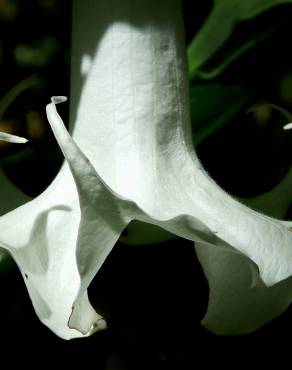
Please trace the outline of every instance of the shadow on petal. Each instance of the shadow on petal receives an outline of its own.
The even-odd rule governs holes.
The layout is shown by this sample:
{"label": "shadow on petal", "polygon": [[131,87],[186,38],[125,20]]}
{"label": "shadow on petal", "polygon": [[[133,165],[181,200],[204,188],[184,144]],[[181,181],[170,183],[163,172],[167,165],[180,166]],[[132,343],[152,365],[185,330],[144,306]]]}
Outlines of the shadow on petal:
{"label": "shadow on petal", "polygon": [[27,272],[31,272],[35,274],[44,274],[47,272],[49,264],[49,250],[47,241],[49,236],[47,231],[48,219],[50,213],[58,210],[67,212],[71,210],[68,206],[61,205],[59,206],[55,206],[51,208],[40,213],[37,217],[31,231],[29,242],[23,247],[15,250],[12,253],[15,260],[19,265],[26,269]]}

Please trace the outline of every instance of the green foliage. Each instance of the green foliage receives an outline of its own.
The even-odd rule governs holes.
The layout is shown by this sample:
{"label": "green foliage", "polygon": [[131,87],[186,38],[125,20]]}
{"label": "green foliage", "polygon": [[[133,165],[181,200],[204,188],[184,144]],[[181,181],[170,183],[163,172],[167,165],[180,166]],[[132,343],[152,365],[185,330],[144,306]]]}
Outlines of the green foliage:
{"label": "green foliage", "polygon": [[29,77],[22,80],[18,83],[12,88],[1,98],[0,103],[0,119],[1,119],[8,108],[18,96],[20,94],[27,89],[40,83],[40,79],[37,75],[33,75]]}
{"label": "green foliage", "polygon": [[[256,46],[269,40],[289,21],[284,17],[278,22],[272,22],[267,27],[266,23],[263,28],[245,32],[242,39],[234,36],[235,27],[241,23],[255,18],[273,7],[283,4],[292,3],[292,0],[256,0],[252,1],[232,0],[215,0],[213,8],[205,22],[188,47],[188,61],[191,80],[190,94],[194,144],[198,145],[206,138],[217,131],[232,120],[237,114],[253,104],[259,90],[259,86],[244,87],[240,79],[236,83],[228,81],[222,82],[226,76],[225,72],[230,65],[248,51]],[[211,59],[213,63],[211,68],[206,68]],[[221,53],[221,59],[217,57]]]}
{"label": "green foliage", "polygon": [[194,144],[197,145],[201,143],[206,137],[220,129],[223,125],[227,123],[241,110],[250,102],[256,93],[238,85],[224,85],[216,83],[211,83],[209,84],[195,84],[191,86],[191,110],[194,135]]}
{"label": "green foliage", "polygon": [[44,67],[50,64],[58,51],[59,51],[60,47],[56,38],[52,37],[47,37],[31,44],[20,44],[15,47],[14,54],[15,60],[18,65],[24,67],[39,68]]}
{"label": "green foliage", "polygon": [[[255,0],[251,1],[233,0],[215,0],[213,9],[200,30],[191,43],[188,48],[188,57],[190,76],[192,78],[198,75],[202,66],[218,51],[231,36],[236,25],[241,22],[249,20],[257,16],[275,6],[282,4],[292,3],[292,0]],[[222,66],[217,67],[210,75],[206,74],[205,77],[210,78],[214,77],[223,70],[225,66],[230,64],[233,60],[237,58],[243,53],[255,45],[260,41],[267,38],[272,30],[254,40],[248,40],[244,45],[239,45],[236,51],[224,62]]]}

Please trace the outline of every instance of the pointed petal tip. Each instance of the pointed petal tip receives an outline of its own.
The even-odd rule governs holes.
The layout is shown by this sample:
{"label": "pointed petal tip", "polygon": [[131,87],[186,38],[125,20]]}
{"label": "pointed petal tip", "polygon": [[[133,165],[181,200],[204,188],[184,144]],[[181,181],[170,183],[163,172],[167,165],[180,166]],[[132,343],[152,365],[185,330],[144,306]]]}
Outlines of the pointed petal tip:
{"label": "pointed petal tip", "polygon": [[283,127],[284,130],[287,130],[292,129],[292,123],[289,123],[284,126]]}
{"label": "pointed petal tip", "polygon": [[28,142],[28,139],[27,139],[23,137],[18,137],[17,139],[17,143],[21,143],[24,144]]}
{"label": "pointed petal tip", "polygon": [[101,331],[107,329],[107,324],[104,318],[100,318],[94,322],[91,329],[89,333],[89,335],[91,335],[96,332],[99,331]]}
{"label": "pointed petal tip", "polygon": [[0,132],[0,140],[12,143],[24,144],[25,143],[29,141],[26,138],[14,135],[8,134],[9,133]]}
{"label": "pointed petal tip", "polygon": [[67,101],[67,97],[65,96],[54,96],[52,97],[51,98],[51,102],[55,104],[63,103],[63,102]]}
{"label": "pointed petal tip", "polygon": [[68,325],[69,330],[73,329],[74,333],[73,335],[70,331],[70,333],[66,335],[60,335],[57,333],[55,333],[61,337],[61,338],[66,339],[73,339],[84,338],[89,337],[96,333],[107,329],[108,327],[106,322],[104,318],[99,318],[94,322],[93,322],[90,328],[87,332],[84,332],[79,326],[78,328],[73,326]]}

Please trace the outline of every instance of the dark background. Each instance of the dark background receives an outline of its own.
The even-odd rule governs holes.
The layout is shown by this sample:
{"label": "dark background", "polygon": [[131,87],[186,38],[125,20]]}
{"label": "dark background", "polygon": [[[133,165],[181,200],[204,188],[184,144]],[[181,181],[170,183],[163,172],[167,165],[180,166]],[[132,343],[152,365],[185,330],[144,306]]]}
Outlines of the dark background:
{"label": "dark background", "polygon": [[[1,361],[33,367],[57,361],[58,355],[70,365],[79,361],[98,369],[112,370],[199,369],[210,365],[229,367],[250,366],[259,362],[263,365],[274,359],[279,367],[289,353],[286,345],[291,339],[292,310],[288,310],[280,317],[254,333],[235,337],[221,337],[211,334],[199,324],[206,310],[208,298],[208,287],[191,242],[179,238],[169,242],[145,246],[128,246],[118,243],[89,288],[90,301],[107,317],[109,329],[89,338],[67,342],[58,338],[37,320],[19,272],[13,264],[0,270],[0,337]],[[246,114],[246,109],[259,102],[272,101],[290,110],[292,103],[292,61],[290,57],[292,6],[279,7],[237,27],[232,37],[214,57],[206,68],[219,63],[239,44],[258,33],[284,21],[284,25],[265,42],[247,52],[214,80],[222,85],[235,84],[253,92],[245,107],[221,128],[198,145],[197,149],[204,166],[220,185],[234,195],[254,196],[270,189],[282,179],[291,164],[291,133],[283,132],[281,128],[287,122],[279,112],[270,112],[269,120],[264,120],[257,114]],[[20,80],[36,73],[40,82],[19,96],[0,121],[0,129],[27,137],[31,140],[24,149],[0,143],[0,162],[11,179],[27,194],[35,196],[45,189],[58,171],[63,159],[46,122],[44,109],[51,95],[69,95],[70,36],[71,0],[0,0],[0,97]],[[196,11],[185,1],[184,5],[187,42],[192,39],[212,7],[212,1],[201,0],[196,3]],[[36,352],[42,357],[42,363],[36,361]],[[207,86],[215,81],[198,81]],[[68,107],[63,109],[62,115],[66,117]],[[24,349],[25,356],[17,356]],[[194,136],[196,131],[196,122],[194,122]]]}

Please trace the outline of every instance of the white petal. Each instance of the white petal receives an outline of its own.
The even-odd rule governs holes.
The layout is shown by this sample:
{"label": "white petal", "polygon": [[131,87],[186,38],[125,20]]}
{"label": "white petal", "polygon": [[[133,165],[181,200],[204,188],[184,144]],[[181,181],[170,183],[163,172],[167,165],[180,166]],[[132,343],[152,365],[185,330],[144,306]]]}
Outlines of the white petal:
{"label": "white petal", "polygon": [[[87,273],[91,272],[90,268],[94,269],[94,274],[105,259],[125,225],[121,224],[119,215],[112,217],[112,206],[116,210],[115,205],[108,204],[109,198],[104,197],[104,185],[98,182],[94,172],[95,182],[91,181],[91,167],[83,156],[77,156],[75,147],[71,145],[66,153],[73,164],[73,173],[79,172],[84,182],[77,182],[81,202],[79,203],[78,194],[72,177],[67,166],[63,166],[61,171],[53,183],[41,196],[9,213],[0,219],[0,245],[10,253],[20,268],[26,284],[35,309],[41,321],[48,326],[59,336],[66,339],[89,335],[97,330],[105,328],[105,322],[90,306],[85,290],[80,282],[84,263],[88,268]],[[66,144],[66,140],[72,140],[59,124],[54,126],[55,132],[60,141]],[[59,118],[53,111],[50,115],[48,106],[48,113],[52,121]],[[118,232],[111,223],[117,220],[116,226],[122,228]],[[78,256],[79,267],[77,266],[76,252]],[[94,198],[97,203],[90,203]],[[50,108],[55,108],[53,103]]]}
{"label": "white petal", "polygon": [[[292,300],[292,278],[287,279],[269,288],[260,283],[257,266],[243,256],[233,251],[229,248],[220,251],[216,248],[205,245],[201,243],[195,243],[196,252],[209,283],[209,296],[208,309],[202,323],[206,328],[218,334],[239,334],[248,333],[258,328],[279,315],[288,307]],[[291,169],[279,184],[269,192],[253,198],[243,200],[252,207],[271,216],[279,218],[284,218],[292,200],[292,171]]]}
{"label": "white petal", "polygon": [[25,138],[14,135],[8,134],[9,133],[0,132],[0,140],[12,143],[19,143],[23,144],[27,142],[28,140]]}
{"label": "white petal", "polygon": [[[66,130],[62,121],[56,110],[55,103],[65,101],[59,97],[54,97],[51,104],[47,105],[47,115],[52,128],[72,172],[78,191],[80,201],[81,213],[81,219],[79,227],[76,250],[76,255],[78,268],[81,278],[81,284],[79,293],[73,303],[74,308],[70,316],[69,327],[77,327],[79,331],[85,334],[89,332],[94,328],[105,325],[89,306],[86,289],[119,237],[122,231],[131,220],[130,212],[127,210],[132,206],[130,202],[121,200],[120,202],[101,180],[96,172],[90,163],[71,138]],[[122,205],[125,211],[121,209]]]}
{"label": "white petal", "polygon": [[269,288],[261,286],[253,286],[253,274],[252,269],[256,269],[247,258],[236,253],[231,250],[219,250],[216,248],[196,243],[196,252],[209,283],[209,297],[208,310],[202,322],[207,329],[217,334],[226,334],[230,335],[241,334],[252,332],[279,315],[288,307],[292,300],[292,279],[285,280]]}
{"label": "white petal", "polygon": [[21,271],[38,317],[58,335],[64,338],[69,338],[81,336],[80,332],[68,328],[67,323],[71,314],[71,309],[80,285],[80,279],[76,264],[75,251],[77,234],[80,217],[78,198],[72,177],[65,166],[52,185],[42,195],[0,218],[0,245],[8,251],[17,263]]}

